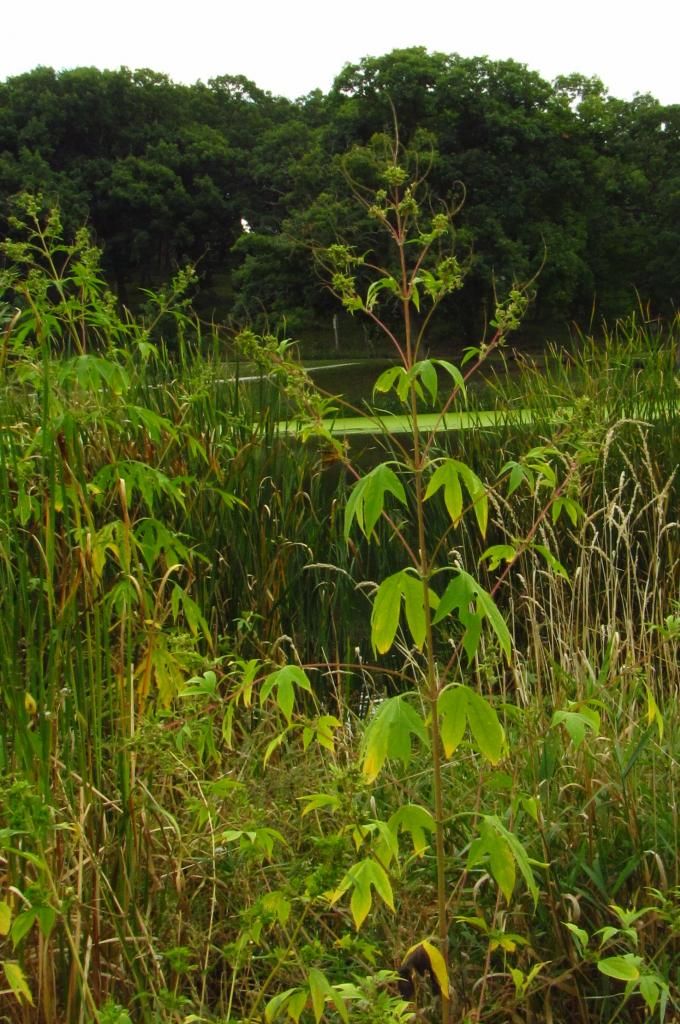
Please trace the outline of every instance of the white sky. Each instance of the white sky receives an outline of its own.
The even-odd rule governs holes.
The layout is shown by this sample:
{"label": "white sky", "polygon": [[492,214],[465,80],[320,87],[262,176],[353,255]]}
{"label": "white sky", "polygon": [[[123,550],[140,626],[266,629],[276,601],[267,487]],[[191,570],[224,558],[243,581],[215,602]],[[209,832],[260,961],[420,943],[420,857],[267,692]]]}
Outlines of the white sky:
{"label": "white sky", "polygon": [[394,48],[421,45],[432,51],[521,61],[548,80],[573,71],[600,77],[613,95],[629,100],[636,92],[650,92],[663,103],[680,103],[679,47],[680,43],[680,3],[676,0],[447,0],[234,0],[72,0],[7,0],[3,3],[0,80],[44,64],[59,70],[79,66],[147,68],[168,74],[174,81],[190,83],[223,74],[243,74],[265,90],[294,98],[317,88],[327,91],[343,64],[386,53]]}

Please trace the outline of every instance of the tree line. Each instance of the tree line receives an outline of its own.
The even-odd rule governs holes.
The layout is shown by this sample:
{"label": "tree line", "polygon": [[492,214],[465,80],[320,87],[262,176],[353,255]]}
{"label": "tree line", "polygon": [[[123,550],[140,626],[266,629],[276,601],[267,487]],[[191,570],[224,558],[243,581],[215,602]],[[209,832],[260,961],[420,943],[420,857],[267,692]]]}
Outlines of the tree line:
{"label": "tree line", "polygon": [[344,66],[327,94],[319,90],[293,101],[265,92],[245,77],[226,75],[188,86],[149,70],[102,71],[85,67],[59,73],[43,66],[0,84],[0,229],[12,235],[12,197],[23,190],[42,194],[46,205],[58,203],[64,223],[74,230],[86,222],[102,252],[106,273],[121,302],[135,306],[143,288],[156,286],[186,262],[196,263],[200,285],[197,306],[204,314],[256,324],[284,315],[289,328],[301,334],[329,326],[335,304],[315,266],[314,249],[338,240],[380,261],[377,238],[364,228],[351,192],[359,193],[370,176],[370,149],[380,135],[398,133],[408,161],[427,170],[432,193],[457,210],[457,251],[467,270],[467,286],[451,310],[451,325],[471,327],[515,281],[538,280],[531,316],[537,325],[620,317],[640,306],[653,318],[673,315],[680,301],[680,105],[664,106],[647,93],[626,101],[611,96],[600,79],[569,74],[549,83],[521,64],[409,48]]}

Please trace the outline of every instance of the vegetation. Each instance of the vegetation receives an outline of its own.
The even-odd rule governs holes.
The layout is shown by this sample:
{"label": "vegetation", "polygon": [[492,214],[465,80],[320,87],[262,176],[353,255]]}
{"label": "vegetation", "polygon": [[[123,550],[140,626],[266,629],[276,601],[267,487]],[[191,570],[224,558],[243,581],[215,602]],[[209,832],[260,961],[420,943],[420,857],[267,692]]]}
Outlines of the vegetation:
{"label": "vegetation", "polygon": [[[84,230],[67,242],[59,216],[25,197],[3,248],[0,432],[0,765],[0,956],[4,1015],[25,1022],[244,1022],[551,1021],[673,1020],[680,1005],[680,877],[678,857],[678,589],[676,324],[656,335],[628,318],[597,343],[583,339],[567,366],[558,352],[541,374],[527,364],[513,381],[498,374],[483,399],[499,411],[492,424],[459,434],[438,430],[438,419],[474,400],[469,382],[521,323],[529,288],[513,287],[494,309],[490,334],[456,363],[426,353],[431,322],[474,271],[456,250],[451,211],[429,192],[422,149],[378,136],[343,161],[360,209],[388,242],[370,251],[337,242],[319,253],[323,272],[344,308],[382,331],[398,357],[375,384],[377,414],[388,397],[409,421],[410,434],[381,427],[376,451],[358,453],[334,428],[339,402],[315,390],[287,341],[242,330],[236,342],[263,375],[257,385],[237,381],[229,335],[216,325],[206,333],[185,299],[195,279],[185,270],[163,291],[147,291],[145,311],[125,315],[102,281],[98,255]],[[514,407],[534,411],[530,425],[511,413]]]}
{"label": "vegetation", "polygon": [[[188,87],[150,71],[77,69],[60,73],[43,67],[0,83],[0,215],[6,235],[12,195],[24,190],[40,191],[59,209],[70,233],[86,221],[102,249],[104,269],[122,303],[139,309],[141,288],[158,288],[187,260],[198,266],[198,306],[204,317],[245,322],[265,331],[282,318],[290,331],[327,351],[332,346],[332,317],[339,311],[314,267],[313,249],[341,240],[362,250],[381,248],[378,226],[360,218],[346,191],[344,155],[354,146],[365,146],[374,133],[391,129],[394,108],[400,114],[402,142],[423,152],[434,192],[456,207],[466,189],[465,202],[458,219],[460,258],[471,262],[464,294],[443,303],[441,323],[453,326],[456,338],[476,338],[495,307],[494,288],[504,295],[514,280],[529,280],[542,266],[540,291],[523,327],[543,337],[546,324],[561,331],[569,320],[598,326],[644,306],[651,320],[672,316],[678,307],[678,167],[680,163],[680,106],[664,106],[647,94],[628,102],[610,96],[601,81],[571,74],[549,83],[519,63],[436,53],[413,47],[343,67],[327,95],[317,91],[294,102],[269,95],[247,79],[227,75]],[[379,344],[381,335],[367,324],[365,338],[350,318],[338,318],[340,346]],[[434,323],[430,341],[448,353],[452,335]]]}

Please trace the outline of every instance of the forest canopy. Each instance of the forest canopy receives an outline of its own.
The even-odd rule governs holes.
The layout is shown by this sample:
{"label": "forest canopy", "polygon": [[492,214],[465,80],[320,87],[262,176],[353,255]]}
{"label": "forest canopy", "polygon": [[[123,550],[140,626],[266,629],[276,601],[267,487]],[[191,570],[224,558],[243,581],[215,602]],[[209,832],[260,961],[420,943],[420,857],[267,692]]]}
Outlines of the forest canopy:
{"label": "forest canopy", "polygon": [[395,114],[401,142],[414,161],[427,164],[432,192],[456,206],[465,197],[456,221],[458,250],[470,267],[465,292],[451,316],[456,325],[470,328],[514,281],[527,281],[540,271],[532,320],[543,325],[623,316],[640,305],[654,318],[675,312],[680,295],[680,105],[664,106],[648,94],[626,101],[611,96],[600,79],[571,74],[549,83],[520,63],[437,53],[414,47],[344,66],[327,95],[317,90],[295,101],[273,96],[242,76],[222,76],[187,87],[150,70],[78,68],[60,73],[44,66],[0,83],[0,233],[11,235],[12,197],[23,191],[42,194],[46,206],[58,204],[67,229],[86,224],[103,252],[103,268],[122,303],[137,305],[143,288],[156,286],[186,262],[197,264],[200,287],[196,305],[205,314],[253,324],[280,314],[300,334],[329,324],[334,306],[315,271],[313,249],[339,239],[366,252],[374,241],[359,224],[346,176],[361,178],[361,152],[377,134],[394,132]]}

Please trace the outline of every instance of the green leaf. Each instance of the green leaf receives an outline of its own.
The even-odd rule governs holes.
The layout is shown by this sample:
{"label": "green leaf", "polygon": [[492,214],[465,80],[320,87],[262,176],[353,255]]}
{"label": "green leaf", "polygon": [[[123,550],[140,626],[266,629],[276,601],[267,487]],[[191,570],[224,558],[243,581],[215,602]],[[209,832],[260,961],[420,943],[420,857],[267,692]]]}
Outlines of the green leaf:
{"label": "green leaf", "polygon": [[455,610],[461,623],[465,626],[463,645],[470,661],[477,651],[480,636],[482,619],[486,618],[497,638],[504,654],[509,662],[511,655],[511,637],[506,624],[492,598],[471,575],[462,570],[449,582],[437,605],[433,621],[434,625]]}
{"label": "green leaf", "polygon": [[587,948],[589,941],[589,936],[587,932],[571,922],[564,922],[565,927],[571,932],[576,940],[581,956]]}
{"label": "green leaf", "polygon": [[436,612],[433,618],[433,624],[436,624],[452,612],[457,610],[460,621],[465,624],[471,615],[471,607],[476,597],[478,585],[471,575],[461,570],[449,583],[440,599]]}
{"label": "green leaf", "polygon": [[643,975],[639,981],[639,991],[645,1001],[651,1015],[653,1014],[659,999],[660,993],[662,986],[659,979],[651,975]]}
{"label": "green leaf", "polygon": [[572,704],[570,701],[570,706],[578,710],[558,710],[554,712],[551,722],[553,728],[559,725],[564,725],[576,750],[581,745],[585,737],[586,729],[591,730],[595,736],[599,735],[600,727],[600,716],[598,712],[586,705]]}
{"label": "green leaf", "polygon": [[378,839],[372,844],[372,852],[379,862],[385,867],[389,866],[393,859],[398,862],[399,854],[399,849],[397,836],[388,823],[380,820],[375,820],[365,825],[359,826],[356,830],[354,839],[359,850],[366,836],[376,832]]}
{"label": "green leaf", "polygon": [[505,837],[517,865],[522,875],[536,907],[539,899],[539,891],[531,865],[533,863],[543,867],[548,866],[535,861],[531,861],[524,847],[516,835],[504,827],[500,820],[494,818],[495,829]]}
{"label": "green leaf", "polygon": [[379,293],[384,290],[388,291],[393,295],[399,295],[400,291],[398,282],[392,276],[385,276],[371,283],[367,290],[365,304],[365,308],[370,311],[375,307]]}
{"label": "green leaf", "polygon": [[290,916],[291,908],[291,903],[280,890],[272,890],[264,895],[262,899],[263,911],[274,914],[278,922],[285,926]]}
{"label": "green leaf", "polygon": [[16,949],[23,939],[30,931],[37,919],[37,912],[33,909],[29,909],[19,913],[15,918],[10,930],[10,936],[14,950]]}
{"label": "green leaf", "polygon": [[434,833],[436,829],[435,822],[430,811],[420,805],[412,804],[404,804],[389,819],[388,826],[395,835],[402,831],[409,833],[412,839],[415,855],[422,857],[429,844],[426,837],[425,832]]}
{"label": "green leaf", "polygon": [[[509,903],[515,883],[515,866],[519,869],[536,906],[538,901],[539,891],[531,866],[531,862],[523,846],[515,834],[509,831],[496,815],[487,815],[482,818],[479,838],[472,842],[468,855],[468,867],[474,867],[488,856],[491,872]],[[510,869],[510,858],[514,862]]]}
{"label": "green leaf", "polygon": [[384,509],[385,495],[390,492],[402,505],[406,505],[406,496],[403,485],[387,462],[379,465],[356,483],[349,497],[345,510],[344,536],[348,539],[353,521],[356,520],[360,529],[368,539]]}
{"label": "green leaf", "polygon": [[[405,606],[406,618],[414,643],[418,649],[422,649],[426,634],[426,621],[424,605],[424,599],[425,589],[421,580],[404,571],[402,578],[402,586]],[[431,604],[437,600],[435,596],[430,590],[428,596]]]}
{"label": "green leaf", "polygon": [[355,924],[355,927],[358,931],[370,910],[372,903],[372,896],[370,886],[364,883],[357,883],[353,890],[350,902],[350,911]]}
{"label": "green leaf", "polygon": [[55,924],[57,915],[55,909],[47,905],[35,907],[35,911],[40,931],[44,938],[49,938]]}
{"label": "green leaf", "polygon": [[391,367],[381,373],[375,383],[373,389],[373,393],[387,393],[394,386],[395,382],[406,376],[406,371],[404,367],[400,365]]}
{"label": "green leaf", "polygon": [[326,997],[331,994],[331,987],[325,975],[319,970],[313,967],[309,969],[308,980],[312,1006],[316,1022],[318,1023],[323,1015],[325,1006]]}
{"label": "green leaf", "polygon": [[370,881],[374,886],[379,895],[385,904],[394,912],[394,902],[392,888],[387,874],[383,867],[374,860],[366,860],[366,872]]}
{"label": "green leaf", "polygon": [[449,759],[459,745],[463,738],[467,722],[467,687],[459,686],[446,689],[439,694],[437,705],[440,721],[440,732],[445,755]]}
{"label": "green leaf", "polygon": [[542,556],[549,568],[557,575],[563,578],[569,582],[569,575],[566,569],[562,564],[551,552],[547,546],[536,543],[530,547]]}
{"label": "green leaf", "polygon": [[491,873],[509,904],[514,889],[516,876],[515,863],[511,849],[504,837],[495,832],[490,832],[487,843]]}
{"label": "green leaf", "polygon": [[466,687],[467,706],[466,711],[471,733],[478,749],[484,758],[492,764],[497,764],[502,758],[505,746],[505,735],[495,710],[488,701],[473,690]]}
{"label": "green leaf", "polygon": [[291,995],[286,1008],[288,1017],[294,1021],[294,1024],[298,1024],[303,1011],[307,1005],[308,995],[306,989],[302,989],[295,992]]}
{"label": "green leaf", "polygon": [[460,520],[463,509],[461,481],[469,495],[481,534],[485,535],[488,522],[488,500],[485,487],[480,479],[466,464],[455,459],[446,459],[435,471],[428,485],[425,496],[425,501],[443,487],[446,507],[454,527]]}
{"label": "green leaf", "polygon": [[433,359],[432,362],[437,366],[441,366],[450,376],[455,387],[462,393],[464,402],[467,397],[464,378],[460,370],[453,364],[445,360],[439,359]]}
{"label": "green leaf", "polygon": [[309,679],[304,671],[298,665],[287,665],[267,675],[260,689],[259,698],[261,706],[276,688],[276,702],[289,725],[291,724],[295,695],[294,686],[311,693],[312,687]]}
{"label": "green leaf", "polygon": [[[264,1011],[265,1020],[266,1024],[272,1024],[276,1019],[279,1013],[295,992],[296,994],[299,990],[295,988],[291,988],[274,996],[267,1004]],[[307,993],[304,991],[305,1003],[307,999]]]}
{"label": "green leaf", "polygon": [[401,571],[386,578],[380,585],[374,600],[371,618],[371,638],[374,649],[381,653],[385,653],[392,647],[399,623],[402,595],[402,579],[405,573]]}
{"label": "green leaf", "polygon": [[393,893],[389,879],[384,869],[374,859],[366,858],[350,868],[335,891],[330,894],[330,904],[337,902],[351,887],[353,889],[350,906],[356,929],[360,928],[372,906],[372,897],[371,888],[374,887],[382,899],[390,909],[394,911]]}
{"label": "green leaf", "polygon": [[566,513],[573,526],[577,526],[579,520],[585,516],[584,510],[580,504],[571,498],[567,497],[559,497],[554,502],[551,511],[553,525],[557,522],[562,512]]}
{"label": "green leaf", "polygon": [[363,757],[362,770],[367,783],[373,782],[382,769],[387,758],[399,759],[406,768],[411,759],[411,736],[416,737],[425,747],[429,745],[427,731],[423,719],[407,702],[404,695],[399,695],[382,702],[374,716],[367,726],[363,741]]}
{"label": "green leaf", "polygon": [[[401,570],[382,581],[376,594],[371,617],[371,638],[374,649],[381,654],[391,649],[399,624],[402,597],[405,605],[406,620],[414,642],[418,649],[422,649],[426,632],[426,620],[424,606],[424,597],[425,591],[422,581],[407,570]],[[429,587],[427,591],[429,602],[432,607],[436,606],[438,598]]]}
{"label": "green leaf", "polygon": [[432,361],[428,359],[417,362],[413,368],[413,373],[419,377],[430,395],[433,405],[437,399],[438,383],[437,373]]}
{"label": "green leaf", "polygon": [[329,808],[333,813],[338,810],[340,803],[339,797],[335,795],[320,793],[297,798],[304,806],[301,813],[302,819],[308,814],[319,809],[325,808]]}
{"label": "green leaf", "polygon": [[609,957],[601,959],[597,962],[597,967],[600,972],[606,976],[626,982],[635,981],[640,978],[640,966],[642,963],[642,958],[631,953],[622,955]]}
{"label": "green leaf", "polygon": [[477,612],[486,617],[508,662],[511,660],[512,646],[512,640],[507,626],[491,595],[478,586],[477,595]]}
{"label": "green leaf", "polygon": [[508,475],[508,498],[521,486],[521,484],[526,480],[529,486],[530,491],[533,491],[533,475],[521,464],[515,461],[510,461],[503,466],[500,472],[501,476]]}
{"label": "green leaf", "polygon": [[436,469],[426,489],[425,500],[429,499],[443,487],[445,504],[453,525],[458,525],[462,515],[463,507],[463,497],[457,460],[448,460]]}
{"label": "green leaf", "polygon": [[509,565],[517,556],[517,550],[514,546],[507,544],[498,544],[487,548],[479,558],[479,562],[487,560],[489,563],[488,569],[492,571],[497,569],[502,561]]}

